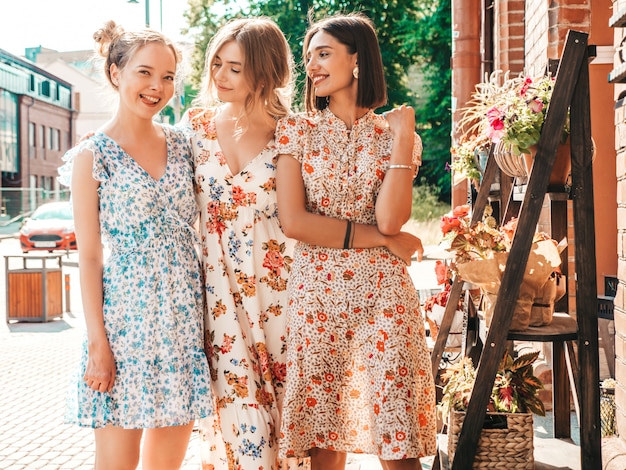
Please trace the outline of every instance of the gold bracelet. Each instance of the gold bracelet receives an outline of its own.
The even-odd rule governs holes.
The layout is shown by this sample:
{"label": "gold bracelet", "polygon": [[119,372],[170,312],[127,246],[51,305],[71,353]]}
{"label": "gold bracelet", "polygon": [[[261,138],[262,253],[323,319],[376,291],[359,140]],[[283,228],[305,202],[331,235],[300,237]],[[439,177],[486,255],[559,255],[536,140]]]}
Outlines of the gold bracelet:
{"label": "gold bracelet", "polygon": [[388,167],[388,169],[408,169],[412,170],[414,169],[414,165],[396,164],[390,164]]}

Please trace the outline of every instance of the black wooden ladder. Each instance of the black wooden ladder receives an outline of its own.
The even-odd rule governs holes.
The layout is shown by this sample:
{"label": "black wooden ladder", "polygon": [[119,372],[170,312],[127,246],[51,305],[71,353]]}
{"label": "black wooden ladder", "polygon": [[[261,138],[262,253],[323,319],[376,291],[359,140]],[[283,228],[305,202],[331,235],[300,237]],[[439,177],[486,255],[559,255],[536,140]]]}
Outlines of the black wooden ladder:
{"label": "black wooden ladder", "polygon": [[[597,302],[593,193],[592,156],[588,56],[588,34],[569,30],[561,58],[551,101],[542,130],[535,159],[519,214],[518,225],[501,282],[492,320],[478,366],[476,380],[451,466],[451,470],[468,470],[472,467],[485,415],[499,363],[505,352],[512,318],[547,188],[561,134],[569,108],[572,170],[572,184],[570,196],[573,201],[573,216],[575,240],[576,302],[578,336],[578,361],[580,424],[581,467],[586,470],[601,469],[601,441]],[[453,283],[441,326],[432,354],[432,371],[436,378],[456,307],[461,294],[463,281],[457,277]],[[497,173],[496,163],[490,154],[472,214],[472,224],[479,220],[487,203],[490,187]],[[512,188],[505,184],[500,194],[509,202]],[[440,465],[437,457],[435,465]]]}

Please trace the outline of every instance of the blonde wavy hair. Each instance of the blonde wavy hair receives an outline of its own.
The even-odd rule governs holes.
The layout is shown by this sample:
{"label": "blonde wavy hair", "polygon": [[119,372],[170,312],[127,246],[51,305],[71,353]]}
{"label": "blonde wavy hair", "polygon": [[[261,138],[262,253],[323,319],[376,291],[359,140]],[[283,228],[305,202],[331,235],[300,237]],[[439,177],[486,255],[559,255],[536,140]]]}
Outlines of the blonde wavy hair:
{"label": "blonde wavy hair", "polygon": [[274,21],[266,17],[256,17],[232,20],[222,27],[210,41],[207,51],[201,89],[195,104],[206,107],[219,103],[213,73],[213,65],[220,50],[226,44],[234,40],[241,49],[244,59],[242,72],[252,92],[246,97],[243,116],[238,117],[238,127],[245,121],[246,116],[261,100],[267,112],[277,120],[289,114],[291,108],[293,59],[289,45],[283,33]]}

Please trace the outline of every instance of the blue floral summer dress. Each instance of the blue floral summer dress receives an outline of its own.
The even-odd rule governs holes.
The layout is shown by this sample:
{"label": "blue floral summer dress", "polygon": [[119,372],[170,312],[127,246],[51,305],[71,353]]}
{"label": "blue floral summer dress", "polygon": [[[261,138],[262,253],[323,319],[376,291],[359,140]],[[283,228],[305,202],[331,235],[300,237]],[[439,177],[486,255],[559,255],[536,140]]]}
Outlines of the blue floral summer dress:
{"label": "blue floral summer dress", "polygon": [[73,380],[67,403],[66,421],[87,427],[98,428],[108,425],[131,429],[183,425],[212,413],[209,366],[203,348],[203,281],[196,246],[197,236],[192,227],[198,213],[193,190],[193,164],[187,139],[167,126],[163,126],[167,141],[168,159],[165,174],[156,181],[114,141],[103,133],[97,133],[66,154],[66,164],[59,169],[61,183],[69,184],[74,157],[86,148],[93,152],[93,177],[99,181],[100,221],[104,243],[110,250],[103,272],[104,319],[105,327],[116,362],[117,376],[111,393],[92,391],[82,379],[87,361],[87,345],[85,339],[80,364]]}

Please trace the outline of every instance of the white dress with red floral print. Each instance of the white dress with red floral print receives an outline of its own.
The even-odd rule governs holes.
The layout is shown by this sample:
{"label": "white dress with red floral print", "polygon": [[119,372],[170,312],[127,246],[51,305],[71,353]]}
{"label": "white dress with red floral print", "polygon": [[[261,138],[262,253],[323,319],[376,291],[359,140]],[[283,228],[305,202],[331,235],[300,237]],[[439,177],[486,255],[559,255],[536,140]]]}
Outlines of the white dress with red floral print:
{"label": "white dress with red floral print", "polygon": [[[419,299],[404,262],[384,248],[360,249],[332,249],[300,243],[296,245],[289,284],[287,375],[281,443],[281,456],[303,457],[314,447],[346,452],[375,454],[385,461],[434,455],[436,446],[435,390]],[[327,109],[312,116],[300,114],[279,120],[276,137],[279,153],[293,155],[301,164],[306,191],[307,211],[366,224],[375,224],[375,200],[389,164],[392,136],[382,117],[370,112],[354,123],[352,131]],[[412,159],[416,165],[421,162],[421,141],[417,135]]]}
{"label": "white dress with red floral print", "polygon": [[200,221],[208,313],[205,346],[211,367],[212,382],[216,405],[216,417],[201,420],[203,469],[262,470],[293,467],[298,463],[278,461],[278,431],[286,370],[285,345],[287,292],[287,277],[292,259],[293,241],[285,237],[279,226],[275,189],[276,148],[272,140],[240,173],[232,174],[223,155],[217,138],[214,117],[217,110],[196,108],[189,111],[186,117],[193,131],[191,139],[195,160],[195,179],[201,216]]}

